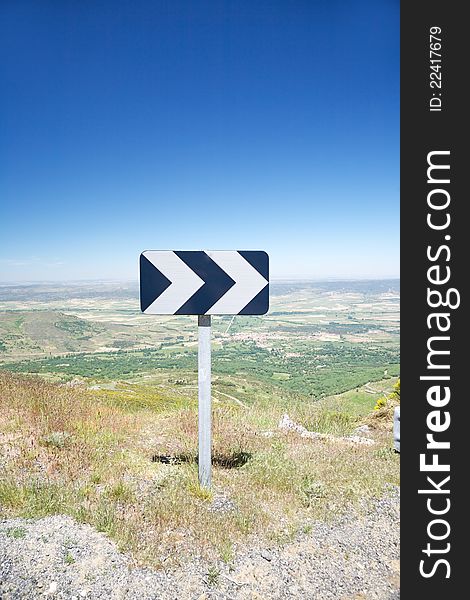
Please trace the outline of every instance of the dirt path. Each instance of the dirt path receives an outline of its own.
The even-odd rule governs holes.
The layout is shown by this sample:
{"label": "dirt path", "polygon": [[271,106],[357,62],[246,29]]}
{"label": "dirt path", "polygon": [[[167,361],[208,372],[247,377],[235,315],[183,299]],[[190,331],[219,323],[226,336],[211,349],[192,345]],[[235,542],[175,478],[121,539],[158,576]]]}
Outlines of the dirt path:
{"label": "dirt path", "polygon": [[220,390],[216,390],[211,393],[216,394],[222,395],[232,400],[244,408],[248,408],[247,405],[237,398],[224,392],[218,391]]}

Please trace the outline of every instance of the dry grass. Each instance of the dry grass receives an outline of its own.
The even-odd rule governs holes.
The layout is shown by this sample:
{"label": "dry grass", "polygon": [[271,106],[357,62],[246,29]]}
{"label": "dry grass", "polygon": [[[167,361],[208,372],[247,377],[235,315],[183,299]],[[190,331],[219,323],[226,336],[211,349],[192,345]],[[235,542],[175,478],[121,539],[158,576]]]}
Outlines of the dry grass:
{"label": "dry grass", "polygon": [[[54,513],[64,513],[91,524],[116,539],[122,548],[131,551],[138,561],[156,566],[166,565],[194,554],[230,561],[235,547],[253,535],[284,541],[316,519],[333,519],[363,499],[381,496],[386,483],[398,483],[399,470],[398,459],[390,449],[391,439],[389,433],[377,432],[375,446],[355,446],[327,441],[306,440],[295,434],[279,434],[275,429],[283,410],[274,402],[266,406],[216,408],[213,414],[214,491],[209,495],[199,487],[197,479],[197,413],[194,405],[181,408],[169,398],[166,412],[161,406],[120,407],[118,393],[110,402],[105,395],[46,383],[38,378],[26,378],[0,373],[0,514],[34,517]],[[356,417],[321,405],[305,405],[292,408],[292,416],[307,426],[342,434],[358,424]],[[213,497],[221,495],[231,498],[237,509],[226,512],[211,511]],[[168,458],[168,465],[154,459],[160,456]],[[265,434],[266,428],[275,433],[270,437]]]}

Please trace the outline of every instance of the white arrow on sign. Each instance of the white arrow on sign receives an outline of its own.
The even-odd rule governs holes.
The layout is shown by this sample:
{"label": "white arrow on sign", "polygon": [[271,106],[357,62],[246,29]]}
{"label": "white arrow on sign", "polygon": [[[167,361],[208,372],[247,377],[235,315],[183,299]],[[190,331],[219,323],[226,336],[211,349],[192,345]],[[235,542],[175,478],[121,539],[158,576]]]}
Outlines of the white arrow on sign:
{"label": "white arrow on sign", "polygon": [[235,251],[206,251],[209,257],[213,260],[235,281],[235,285],[228,290],[205,314],[238,314],[259,292],[265,288],[268,282],[242,255]]}
{"label": "white arrow on sign", "polygon": [[206,283],[191,269],[172,251],[147,251],[144,256],[164,275],[173,283],[147,308],[145,312],[151,314],[164,314],[173,313],[179,307],[198,290]]}

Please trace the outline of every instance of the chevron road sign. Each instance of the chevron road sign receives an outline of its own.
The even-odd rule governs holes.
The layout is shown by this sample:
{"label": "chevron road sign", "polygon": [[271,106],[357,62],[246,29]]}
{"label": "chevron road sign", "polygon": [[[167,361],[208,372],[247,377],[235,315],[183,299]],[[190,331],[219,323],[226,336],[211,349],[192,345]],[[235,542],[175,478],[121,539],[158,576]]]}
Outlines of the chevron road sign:
{"label": "chevron road sign", "polygon": [[269,257],[264,251],[144,251],[140,257],[140,288],[141,310],[147,314],[204,315],[264,315],[269,309]]}
{"label": "chevron road sign", "polygon": [[198,469],[200,486],[206,488],[211,488],[211,315],[264,315],[269,309],[269,257],[264,251],[145,251],[140,256],[140,299],[142,313],[160,315],[198,315]]}

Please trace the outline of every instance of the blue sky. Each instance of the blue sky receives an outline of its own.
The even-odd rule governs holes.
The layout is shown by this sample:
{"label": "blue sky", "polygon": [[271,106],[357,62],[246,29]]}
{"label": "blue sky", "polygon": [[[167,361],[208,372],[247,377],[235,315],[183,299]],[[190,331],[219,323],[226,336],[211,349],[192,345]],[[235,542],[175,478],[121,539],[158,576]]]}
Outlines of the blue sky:
{"label": "blue sky", "polygon": [[4,0],[0,6],[0,204],[0,281],[137,278],[138,253],[146,249],[265,249],[271,256],[271,275],[281,277],[347,278],[398,276],[399,269],[399,1],[279,0],[119,0],[47,2]]}

